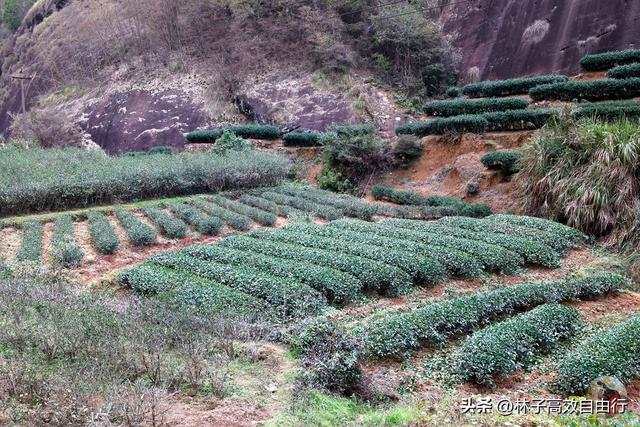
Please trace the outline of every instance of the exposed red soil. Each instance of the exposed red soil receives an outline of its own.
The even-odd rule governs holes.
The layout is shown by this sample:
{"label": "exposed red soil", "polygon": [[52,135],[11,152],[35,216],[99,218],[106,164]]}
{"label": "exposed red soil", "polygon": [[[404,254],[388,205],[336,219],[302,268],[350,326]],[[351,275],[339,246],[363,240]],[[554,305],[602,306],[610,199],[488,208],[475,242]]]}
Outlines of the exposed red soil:
{"label": "exposed red soil", "polygon": [[52,237],[54,226],[54,222],[48,222],[43,225],[44,232],[42,242],[42,259],[46,265],[51,262],[51,258],[50,254],[51,250]]}
{"label": "exposed red soil", "polygon": [[13,259],[15,258],[19,250],[21,242],[19,230],[11,227],[0,229],[0,258]]}
{"label": "exposed red soil", "polygon": [[179,399],[173,399],[166,403],[165,421],[163,425],[170,427],[191,427],[210,426],[249,427],[261,425],[271,417],[267,409],[250,398],[244,397],[231,397],[218,402],[200,403],[190,398],[183,397]]}

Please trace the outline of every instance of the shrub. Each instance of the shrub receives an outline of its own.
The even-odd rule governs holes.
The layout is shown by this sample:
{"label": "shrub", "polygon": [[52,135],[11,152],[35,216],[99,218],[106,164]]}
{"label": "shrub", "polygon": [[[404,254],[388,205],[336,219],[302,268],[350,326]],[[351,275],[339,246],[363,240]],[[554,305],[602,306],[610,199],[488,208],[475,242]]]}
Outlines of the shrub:
{"label": "shrub", "polygon": [[173,148],[168,146],[156,146],[147,151],[148,154],[153,155],[160,154],[169,155],[173,154]]}
{"label": "shrub", "polygon": [[155,229],[139,220],[131,211],[120,209],[116,211],[116,217],[125,230],[130,242],[136,246],[150,245],[154,243],[158,234]]}
{"label": "shrub", "polygon": [[21,224],[22,238],[21,245],[17,255],[18,261],[30,261],[39,262],[42,258],[42,243],[44,231],[42,223],[35,221],[28,221]]}
{"label": "shrub", "polygon": [[285,177],[289,167],[287,159],[256,151],[238,153],[230,151],[224,155],[216,155],[212,153],[185,153],[175,156],[146,156],[131,158],[123,156],[109,157],[100,152],[75,149],[32,149],[26,150],[15,147],[6,147],[0,151],[0,215],[6,215],[42,211],[56,211],[102,204],[108,204],[145,199],[204,193],[214,193],[225,190],[277,184]]}
{"label": "shrub", "polygon": [[338,126],[333,129],[339,137],[347,138],[351,138],[359,136],[369,135],[373,135],[377,132],[373,124],[343,124]]}
{"label": "shrub", "polygon": [[108,220],[104,214],[98,211],[90,211],[87,215],[88,224],[91,240],[93,245],[99,253],[107,255],[114,253],[119,249],[120,241],[112,224]]}
{"label": "shrub", "polygon": [[328,267],[347,273],[359,279],[366,288],[374,290],[395,289],[407,289],[411,284],[411,277],[401,269],[373,260],[358,256],[342,253],[337,256],[334,250],[317,249],[278,240],[277,235],[269,232],[261,231],[248,236],[234,236],[227,238],[220,242],[221,246],[273,256],[294,261],[300,261]]}
{"label": "shrub", "polygon": [[559,237],[561,237],[574,244],[584,241],[585,237],[579,230],[554,221],[550,221],[542,218],[518,215],[498,214],[494,214],[486,218],[487,221],[494,222],[498,224],[516,225],[539,230],[544,232],[547,231],[553,233]]}
{"label": "shrub", "polygon": [[248,230],[252,224],[251,218],[226,209],[204,200],[193,200],[189,202],[197,208],[205,212],[209,215],[219,218],[231,227],[237,230],[244,231]]}
{"label": "shrub", "polygon": [[477,100],[461,98],[457,99],[449,100],[432,101],[425,104],[423,108],[424,112],[429,115],[446,117],[451,116],[456,116],[466,114],[476,114],[497,111],[516,110],[528,108],[528,102],[520,98],[490,98]]}
{"label": "shrub", "polygon": [[574,335],[581,323],[579,313],[575,308],[563,306],[558,304],[546,304],[525,313],[488,327],[475,333],[464,341],[459,349],[455,352],[454,370],[463,380],[494,386],[494,379],[495,375],[502,376],[529,367],[537,357],[547,353],[558,345],[560,341],[568,338]]}
{"label": "shrub", "polygon": [[483,97],[497,97],[515,95],[527,94],[531,88],[545,84],[563,82],[568,80],[568,76],[558,75],[541,76],[517,78],[505,80],[485,81],[466,85],[460,89],[463,94],[472,98]]}
{"label": "shrub", "polygon": [[411,135],[400,135],[397,140],[393,146],[392,151],[395,156],[405,162],[408,162],[415,159],[419,158],[422,154],[424,150],[422,144],[419,139],[415,136]]}
{"label": "shrub", "polygon": [[188,224],[193,226],[198,233],[211,236],[218,234],[218,233],[224,224],[221,219],[206,214],[196,208],[185,203],[169,203],[167,206],[176,216]]}
{"label": "shrub", "polygon": [[631,50],[617,51],[613,51],[596,54],[587,55],[580,59],[580,64],[585,71],[600,71],[607,70],[615,66],[638,62],[640,62],[640,50],[630,49]]}
{"label": "shrub", "polygon": [[211,144],[215,143],[218,138],[222,136],[223,130],[221,129],[216,129],[214,130],[202,130],[190,132],[186,134],[186,138],[189,143],[198,144]]}
{"label": "shrub", "polygon": [[372,195],[375,200],[381,200],[405,205],[438,206],[449,206],[461,208],[465,203],[457,199],[444,196],[425,196],[414,192],[399,190],[381,186],[374,186],[372,190]]}
{"label": "shrub", "polygon": [[215,203],[224,208],[232,211],[236,213],[250,218],[260,224],[266,226],[271,226],[275,225],[277,221],[277,217],[275,214],[265,211],[264,210],[233,201],[220,196],[215,196]]}
{"label": "shrub", "polygon": [[279,192],[307,199],[315,203],[327,205],[340,209],[345,216],[356,217],[370,222],[377,211],[377,207],[362,201],[361,199],[349,195],[337,194],[332,192],[316,189],[310,187],[302,188],[298,188],[290,186],[279,187]]}
{"label": "shrub", "polygon": [[129,286],[137,293],[147,296],[155,297],[190,307],[197,307],[200,311],[219,315],[232,315],[247,319],[272,320],[273,307],[264,301],[245,293],[216,282],[210,281],[191,274],[182,273],[152,264],[142,264],[142,265],[128,269],[118,274],[117,280],[121,285]]}
{"label": "shrub", "polygon": [[477,327],[503,315],[549,303],[568,301],[576,299],[590,299],[619,289],[626,285],[626,278],[613,274],[600,274],[581,279],[574,279],[526,284],[521,284],[516,287],[499,289],[430,304],[406,312],[390,314],[370,321],[358,328],[355,332],[363,335],[369,355],[373,357],[382,357],[402,354],[408,350],[416,349],[424,345],[441,345],[451,336],[470,332]]}
{"label": "shrub", "polygon": [[528,109],[526,110],[516,110],[500,112],[494,112],[483,114],[483,116],[488,122],[486,131],[502,131],[525,130],[534,130],[543,127],[550,119],[558,114],[558,110],[554,109]]}
{"label": "shrub", "polygon": [[614,376],[624,383],[629,384],[640,377],[640,319],[635,316],[630,319],[596,334],[572,350],[559,364],[557,369],[558,375],[555,381],[556,387],[562,392],[568,394],[582,395],[594,379],[601,376]]}
{"label": "shrub", "polygon": [[283,194],[267,191],[261,195],[262,197],[272,201],[280,205],[286,205],[303,211],[312,213],[318,217],[330,221],[342,217],[342,213],[338,210],[329,206],[325,206],[300,197],[294,197]]}
{"label": "shrub", "polygon": [[559,254],[553,246],[545,243],[545,234],[539,230],[526,229],[522,227],[511,228],[502,226],[486,221],[480,221],[472,218],[456,217],[449,217],[436,222],[426,223],[422,221],[400,220],[395,219],[385,220],[380,224],[409,229],[424,233],[436,232],[453,237],[457,237],[484,242],[501,247],[521,256],[526,263],[539,265],[551,268],[557,268],[561,264]]}
{"label": "shrub", "polygon": [[640,189],[637,184],[640,174],[637,159],[640,154],[637,142],[640,137],[640,127],[637,120],[624,119],[613,122],[601,122],[590,119],[575,120],[563,118],[552,122],[528,145],[524,147],[520,173],[516,176],[524,196],[524,206],[527,213],[562,221],[589,234],[608,237],[607,243],[622,248],[629,245],[634,246],[640,239],[639,229],[636,220],[636,207],[640,202]]}
{"label": "shrub", "polygon": [[295,146],[302,147],[309,147],[320,146],[320,133],[308,131],[309,132],[292,132],[288,133],[283,136],[283,140],[284,146],[295,147]]}
{"label": "shrub", "polygon": [[149,263],[196,275],[215,282],[220,283],[263,300],[270,304],[282,319],[293,317],[297,318],[318,314],[326,308],[326,299],[317,291],[306,285],[290,279],[284,280],[248,267],[233,266],[209,261],[204,261],[177,251],[177,253],[157,255],[149,259]]}
{"label": "shrub", "polygon": [[640,77],[640,63],[633,63],[635,64],[623,65],[619,66],[609,69],[608,74],[608,78],[621,79]]}
{"label": "shrub", "polygon": [[461,115],[445,118],[441,118],[426,122],[411,122],[396,128],[396,134],[401,135],[405,134],[414,135],[420,137],[430,135],[440,135],[460,133],[482,133],[487,129],[488,121],[481,115]]}
{"label": "shrub", "polygon": [[57,264],[67,268],[71,268],[78,267],[81,263],[84,255],[81,249],[75,241],[75,237],[74,220],[72,216],[68,215],[64,215],[57,218],[54,223],[54,227],[51,244],[51,257]]}
{"label": "shrub", "polygon": [[248,267],[267,273],[285,280],[292,278],[315,289],[323,294],[330,301],[337,304],[345,304],[358,298],[363,285],[359,279],[346,273],[306,262],[285,260],[281,258],[234,249],[228,246],[196,245],[183,250],[185,254],[201,259],[218,263]]}
{"label": "shrub", "polygon": [[340,172],[332,168],[332,167],[325,163],[322,168],[320,173],[317,178],[319,189],[328,190],[337,193],[347,192],[353,189],[353,186],[348,178],[347,178]]}
{"label": "shrub", "polygon": [[617,80],[612,79],[583,81],[572,81],[543,85],[532,88],[529,93],[530,97],[535,101],[550,100],[569,101],[578,100],[597,101],[604,100],[627,99],[640,96],[640,78],[631,78],[627,79]]}
{"label": "shrub", "polygon": [[455,98],[459,97],[462,93],[461,88],[457,87],[451,87],[447,89],[445,93],[447,97],[451,98]]}
{"label": "shrub", "polygon": [[282,206],[278,206],[275,202],[259,197],[247,194],[243,194],[239,199],[241,203],[258,208],[267,212],[269,212],[279,216],[288,217],[288,209]]}
{"label": "shrub", "polygon": [[493,170],[500,170],[505,175],[511,175],[517,173],[519,169],[518,163],[522,156],[522,154],[516,151],[493,151],[495,152],[490,152],[484,155],[481,159],[482,164],[486,167]]}
{"label": "shrub", "polygon": [[578,104],[575,111],[574,116],[578,118],[596,118],[602,120],[614,121],[619,119],[636,117],[640,116],[640,103],[633,101],[605,101],[602,102]]}
{"label": "shrub", "polygon": [[273,140],[281,138],[282,132],[279,128],[275,126],[255,124],[248,124],[246,125],[241,125],[224,128],[231,130],[236,135],[243,138],[268,140]]}
{"label": "shrub", "polygon": [[181,239],[185,237],[187,233],[187,225],[181,220],[171,216],[162,210],[156,207],[144,207],[142,210],[159,229],[161,234],[166,237],[172,239]]}

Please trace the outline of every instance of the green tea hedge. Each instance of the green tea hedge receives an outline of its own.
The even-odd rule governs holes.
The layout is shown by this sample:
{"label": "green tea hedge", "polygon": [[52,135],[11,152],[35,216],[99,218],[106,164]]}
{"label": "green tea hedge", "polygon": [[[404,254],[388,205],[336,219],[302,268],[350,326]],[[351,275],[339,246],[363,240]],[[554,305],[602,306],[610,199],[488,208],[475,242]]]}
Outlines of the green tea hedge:
{"label": "green tea hedge", "polygon": [[224,128],[218,129],[194,131],[186,134],[187,141],[191,143],[215,143],[217,139],[221,137],[225,130],[229,130],[237,136],[244,138],[271,140],[279,139],[282,135],[282,131],[278,127],[266,125],[250,124],[245,125],[229,126]]}
{"label": "green tea hedge", "polygon": [[558,114],[558,109],[537,109],[515,110],[500,112],[494,112],[483,114],[483,118],[487,120],[487,124],[486,131],[509,131],[532,130],[538,129],[542,127],[554,116]]}
{"label": "green tea hedge", "polygon": [[315,289],[320,292],[331,302],[338,304],[345,304],[358,298],[363,285],[361,281],[352,275],[330,268],[316,265],[308,262],[292,261],[263,254],[258,254],[232,248],[228,246],[212,245],[195,245],[183,250],[185,254],[201,259],[226,264],[252,268],[275,276],[284,280],[294,279]]}
{"label": "green tea hedge", "polygon": [[615,79],[622,79],[640,77],[640,63],[633,63],[635,64],[624,65],[618,66],[613,68],[608,71],[608,77]]}
{"label": "green tea hedge", "polygon": [[223,129],[217,129],[213,130],[202,130],[190,132],[186,134],[186,138],[189,143],[198,144],[213,144],[217,139],[221,137],[223,133]]}
{"label": "green tea hedge", "polygon": [[487,221],[499,224],[516,225],[538,230],[551,232],[561,236],[568,241],[577,244],[583,242],[585,238],[584,234],[578,230],[557,222],[540,218],[528,216],[503,214],[494,214],[484,219]]}
{"label": "green tea hedge", "polygon": [[640,50],[634,49],[619,51],[613,51],[596,54],[587,55],[581,58],[580,64],[585,71],[602,71],[607,70],[616,66],[638,62],[640,62]]}
{"label": "green tea hedge", "polygon": [[329,221],[343,217],[342,211],[332,207],[316,203],[301,197],[296,197],[278,193],[272,191],[268,191],[261,194],[261,197],[274,202],[280,205],[288,206],[306,212],[312,213],[319,218]]}
{"label": "green tea hedge", "polygon": [[640,116],[640,103],[633,101],[604,101],[602,102],[578,104],[574,115],[579,118],[586,117],[593,117],[604,120],[614,120],[626,117],[636,117]]}
{"label": "green tea hedge", "polygon": [[120,241],[113,226],[102,212],[96,211],[91,211],[87,214],[88,226],[92,244],[99,253],[107,255],[113,254],[119,249]]}
{"label": "green tea hedge", "polygon": [[356,197],[344,194],[340,194],[325,190],[322,190],[309,187],[301,188],[290,186],[284,186],[273,190],[280,193],[309,200],[315,203],[327,205],[342,210],[342,214],[346,216],[356,217],[364,220],[371,221],[373,217],[377,212],[377,206],[367,203]]}
{"label": "green tea hedge", "polygon": [[153,244],[156,241],[157,233],[155,229],[139,220],[131,211],[120,209],[116,211],[116,217],[124,229],[130,242],[136,246],[144,246]]}
{"label": "green tea hedge", "polygon": [[427,114],[435,116],[447,117],[468,114],[475,114],[498,111],[526,109],[528,106],[528,102],[520,98],[492,98],[475,100],[471,99],[457,98],[459,99],[433,101],[426,103],[423,107],[423,111]]}
{"label": "green tea hedge", "polygon": [[224,225],[223,221],[219,218],[208,215],[196,208],[186,203],[170,203],[167,206],[176,216],[194,228],[198,233],[211,236],[216,235]]}
{"label": "green tea hedge", "polygon": [[64,215],[57,218],[54,223],[54,227],[51,242],[51,258],[60,265],[66,268],[73,268],[77,267],[81,264],[84,254],[75,239],[75,235],[74,220],[72,216],[68,215]]}
{"label": "green tea hedge", "polygon": [[394,313],[369,321],[354,332],[363,336],[369,355],[373,357],[399,356],[410,350],[419,348],[424,345],[442,345],[451,336],[470,332],[480,326],[498,317],[544,304],[568,301],[578,299],[590,299],[619,289],[627,285],[627,280],[619,275],[605,273],[581,279],[573,279],[517,285],[516,287],[499,289],[430,304],[422,307],[399,313]]}
{"label": "green tea hedge", "polygon": [[580,100],[595,101],[608,100],[627,99],[640,96],[640,78],[629,78],[620,80],[610,79],[602,80],[572,81],[538,86],[530,90],[529,95],[534,101],[551,100],[567,101]]}
{"label": "green tea hedge", "polygon": [[513,95],[527,94],[531,88],[545,84],[555,83],[567,81],[569,77],[562,75],[547,75],[543,76],[529,77],[490,81],[485,81],[466,85],[461,88],[461,92],[465,95],[472,98],[487,97],[499,97]]}
{"label": "green tea hedge", "polygon": [[640,320],[637,316],[596,334],[578,346],[561,361],[557,369],[558,373],[555,383],[560,391],[567,394],[582,395],[594,379],[601,376],[614,376],[624,383],[628,384],[640,378]]}
{"label": "green tea hedge", "polygon": [[339,136],[344,137],[352,137],[373,134],[377,131],[373,124],[344,124],[336,127],[335,131]]}
{"label": "green tea hedge", "polygon": [[488,121],[481,115],[461,115],[445,118],[441,118],[426,122],[412,122],[399,126],[396,130],[397,135],[409,134],[421,137],[429,135],[440,135],[460,133],[483,133],[486,129],[488,125]]}
{"label": "green tea hedge", "polygon": [[226,209],[204,200],[193,200],[189,202],[194,206],[212,216],[220,219],[233,228],[237,230],[244,231],[248,230],[252,224],[252,220],[248,217]]}
{"label": "green tea hedge", "polygon": [[170,239],[181,239],[186,236],[188,228],[186,224],[181,220],[170,215],[157,207],[146,207],[142,209],[145,214],[159,229],[162,235]]}
{"label": "green tea hedge", "polygon": [[448,98],[456,98],[460,96],[462,92],[461,89],[462,88],[455,87],[451,87],[447,89],[445,93]]}
{"label": "green tea hedge", "polygon": [[320,139],[321,133],[317,132],[310,132],[292,132],[288,133],[283,136],[283,142],[284,146],[295,147],[311,147],[320,146]]}
{"label": "green tea hedge", "polygon": [[176,270],[197,275],[206,279],[219,283],[261,299],[272,305],[281,318],[297,318],[320,314],[327,306],[327,301],[318,291],[297,281],[289,279],[284,280],[248,267],[234,266],[203,260],[188,256],[182,253],[156,255],[147,262]]}
{"label": "green tea hedge", "polygon": [[481,159],[482,164],[489,169],[496,170],[500,170],[505,175],[512,175],[518,172],[519,168],[519,164],[518,163],[522,156],[521,152],[513,151],[493,151],[495,152],[490,152],[484,155]]}
{"label": "green tea hedge", "polygon": [[464,341],[461,346],[455,353],[454,370],[463,380],[491,386],[495,385],[494,380],[495,376],[503,376],[530,367],[538,357],[547,353],[556,347],[561,341],[571,337],[576,333],[581,324],[579,312],[574,308],[556,304],[546,304],[525,313],[495,324],[475,333]]}
{"label": "green tea hedge", "polygon": [[277,216],[273,213],[225,198],[217,195],[214,199],[215,203],[224,208],[247,217],[264,226],[273,226],[277,221]]}
{"label": "green tea hedge", "polygon": [[41,222],[35,221],[26,221],[20,226],[21,232],[21,245],[17,255],[17,261],[28,261],[39,262],[42,258],[42,244],[44,232],[43,225]]}
{"label": "green tea hedge", "polygon": [[240,195],[239,201],[245,204],[279,216],[288,217],[289,209],[285,207],[277,205],[275,202],[259,197],[247,194]]}
{"label": "green tea hedge", "polygon": [[372,189],[372,195],[375,200],[380,200],[405,205],[438,206],[449,206],[457,208],[462,208],[465,203],[458,199],[445,196],[425,196],[418,193],[390,188],[382,186],[374,186]]}
{"label": "green tea hedge", "polygon": [[278,239],[271,233],[262,231],[251,236],[234,236],[227,238],[220,242],[220,246],[273,256],[294,261],[300,261],[328,267],[347,273],[359,279],[367,289],[381,291],[388,289],[407,289],[412,285],[412,279],[408,274],[399,268],[363,257],[342,253],[338,254],[333,250],[328,250],[312,248],[293,243],[287,243]]}

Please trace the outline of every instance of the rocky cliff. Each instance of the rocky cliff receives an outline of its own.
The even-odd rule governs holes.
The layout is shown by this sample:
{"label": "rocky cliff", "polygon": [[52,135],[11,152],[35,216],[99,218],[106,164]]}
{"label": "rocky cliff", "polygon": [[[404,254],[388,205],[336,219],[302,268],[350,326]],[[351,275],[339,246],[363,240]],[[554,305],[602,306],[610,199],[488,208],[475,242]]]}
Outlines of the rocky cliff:
{"label": "rocky cliff", "polygon": [[463,76],[468,79],[497,79],[525,75],[536,75],[555,72],[572,74],[580,71],[578,63],[580,57],[585,54],[610,50],[618,50],[636,46],[640,41],[640,2],[636,0],[472,0],[451,2],[443,16],[444,30],[452,36],[455,44],[461,48],[463,67]]}

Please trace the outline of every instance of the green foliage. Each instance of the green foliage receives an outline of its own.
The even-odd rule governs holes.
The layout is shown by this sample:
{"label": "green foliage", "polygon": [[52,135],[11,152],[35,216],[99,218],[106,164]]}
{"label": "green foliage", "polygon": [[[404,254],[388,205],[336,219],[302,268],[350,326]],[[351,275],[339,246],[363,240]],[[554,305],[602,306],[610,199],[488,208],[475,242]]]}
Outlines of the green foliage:
{"label": "green foliage", "polygon": [[42,258],[42,243],[44,231],[42,223],[35,221],[28,221],[21,224],[22,237],[22,241],[17,257],[17,261],[30,261],[39,262]]}
{"label": "green foliage", "polygon": [[488,128],[488,122],[483,115],[460,115],[446,118],[440,118],[426,122],[410,122],[396,128],[396,134],[401,135],[405,134],[414,135],[420,137],[430,135],[441,135],[461,133],[482,133]]}
{"label": "green foliage", "polygon": [[170,215],[157,207],[144,207],[142,210],[158,228],[162,235],[170,239],[181,239],[186,237],[188,227],[183,221]]}
{"label": "green foliage", "polygon": [[516,287],[488,291],[422,306],[407,312],[389,314],[370,321],[357,329],[356,333],[363,335],[369,355],[373,357],[398,356],[409,350],[419,348],[424,345],[441,345],[451,336],[470,332],[480,326],[503,315],[549,303],[555,303],[580,299],[591,299],[619,289],[627,285],[626,279],[618,275],[605,273],[581,279],[573,279],[525,284],[521,284]]}
{"label": "green foliage", "polygon": [[636,185],[640,176],[637,159],[640,154],[640,125],[637,120],[632,121],[624,119],[608,123],[585,119],[578,121],[571,118],[563,118],[551,122],[530,144],[524,147],[520,173],[517,177],[525,196],[525,209],[531,214],[565,221],[570,225],[590,234],[601,235],[610,235],[608,243],[617,246],[634,245],[640,240],[640,225],[637,220],[636,207],[640,201],[640,191]]}
{"label": "green foliage", "polygon": [[633,101],[606,101],[602,102],[577,104],[577,109],[574,114],[574,117],[579,118],[596,118],[602,120],[613,121],[624,118],[632,118],[640,116],[640,103]]}
{"label": "green foliage", "polygon": [[289,195],[278,193],[272,191],[268,191],[261,194],[261,197],[274,202],[278,204],[287,206],[306,212],[312,213],[319,218],[330,221],[339,218],[343,216],[341,211],[330,206],[316,203],[302,197],[289,196]]}
{"label": "green foliage", "polygon": [[210,261],[205,261],[188,255],[183,251],[158,255],[149,259],[147,263],[161,266],[185,273],[193,274],[251,295],[264,301],[272,306],[274,311],[280,319],[297,318],[318,314],[326,308],[326,299],[316,290],[295,280],[278,278],[249,267],[228,265]]}
{"label": "green foliage", "polygon": [[486,131],[502,131],[525,130],[534,130],[543,127],[550,119],[558,114],[558,110],[549,108],[543,108],[539,109],[513,110],[512,111],[496,112],[487,113],[482,115],[488,122]]}
{"label": "green foliage", "polygon": [[131,211],[120,209],[116,211],[116,217],[125,230],[130,242],[136,246],[142,246],[151,245],[156,241],[157,233],[155,229],[139,220]]}
{"label": "green foliage", "polygon": [[464,341],[455,354],[454,365],[454,371],[465,381],[472,381],[476,383],[494,386],[494,378],[527,368],[539,357],[547,353],[558,345],[560,341],[569,338],[574,335],[581,324],[579,312],[574,308],[556,304],[545,304],[528,312],[490,326],[475,333]]}
{"label": "green foliage", "polygon": [[318,132],[306,131],[308,132],[292,132],[288,133],[283,136],[283,140],[284,146],[295,147],[309,147],[320,146],[320,133]]}
{"label": "green foliage", "polygon": [[364,220],[371,221],[373,217],[377,212],[377,206],[367,203],[356,197],[344,194],[338,194],[309,187],[300,188],[291,186],[284,186],[279,188],[280,192],[290,195],[304,198],[316,203],[321,204],[328,205],[342,210],[343,215],[353,217],[359,218]]}
{"label": "green foliage", "polygon": [[74,218],[69,215],[64,215],[59,217],[55,220],[51,244],[51,257],[57,264],[66,268],[71,268],[78,267],[81,263],[84,255],[81,249],[78,245],[75,239]]}
{"label": "green foliage", "polygon": [[142,264],[119,273],[117,279],[120,284],[131,287],[138,294],[156,298],[187,307],[191,310],[196,309],[203,314],[212,313],[210,314],[238,317],[248,320],[275,320],[272,314],[273,308],[265,301],[231,287],[190,274],[176,271],[152,264]]}
{"label": "green foliage", "polygon": [[253,124],[229,126],[220,129],[204,130],[194,131],[186,134],[187,141],[191,143],[205,143],[212,144],[214,143],[223,136],[224,132],[230,132],[241,138],[273,140],[278,139],[282,136],[282,132],[278,127],[266,125]]}
{"label": "green foliage", "polygon": [[522,153],[515,151],[496,151],[485,154],[481,159],[481,161],[484,166],[490,169],[499,170],[505,175],[512,175],[518,172],[519,168],[518,162],[522,157]]}
{"label": "green foliage", "polygon": [[169,155],[173,154],[173,148],[168,146],[157,146],[148,150],[148,154],[152,155],[161,154]]}
{"label": "green foliage", "polygon": [[21,23],[23,16],[26,11],[23,11],[20,4],[18,0],[5,0],[1,6],[0,4],[0,23],[4,23],[10,31],[14,32],[17,30]]}
{"label": "green foliage", "polygon": [[446,91],[445,93],[448,98],[456,98],[460,96],[461,96],[461,89],[457,87],[449,87]]}
{"label": "green foliage", "polygon": [[640,96],[640,78],[629,78],[618,80],[612,79],[598,80],[570,81],[543,85],[532,88],[529,92],[529,96],[535,101],[551,100],[566,101],[580,100],[595,101],[607,100],[628,99]]}
{"label": "green foliage", "polygon": [[246,204],[246,205],[255,207],[264,211],[269,212],[275,215],[279,216],[288,217],[288,209],[284,207],[278,205],[274,202],[263,198],[247,194],[240,195],[240,202]]}
{"label": "green foliage", "polygon": [[542,232],[551,232],[557,237],[562,237],[568,242],[576,244],[584,241],[585,237],[581,232],[576,229],[554,221],[550,221],[542,218],[518,215],[498,214],[494,214],[487,218],[486,221],[494,222],[503,226],[519,226],[528,228]]}
{"label": "green foliage", "polygon": [[228,199],[217,195],[214,200],[216,204],[226,209],[247,217],[264,226],[272,226],[276,224],[277,220],[277,215],[270,212]]}
{"label": "green foliage", "polygon": [[254,150],[254,146],[241,137],[236,135],[232,131],[225,129],[219,139],[218,137],[216,144],[209,150],[213,153],[223,155],[230,151],[240,152],[244,152]]}
{"label": "green foliage", "polygon": [[339,193],[343,193],[352,190],[353,186],[348,178],[344,177],[339,171],[337,171],[327,164],[324,164],[317,178],[319,188],[321,189]]}
{"label": "green foliage", "polygon": [[640,63],[633,63],[635,64],[622,65],[609,69],[608,74],[608,78],[621,79],[632,78],[636,77],[640,77]]}
{"label": "green foliage", "polygon": [[424,150],[422,144],[418,138],[412,135],[400,135],[397,140],[393,147],[392,151],[395,157],[400,159],[406,163],[418,158],[421,157]]}
{"label": "green foliage", "polygon": [[171,203],[166,206],[179,218],[188,224],[194,227],[194,228],[198,233],[211,236],[218,234],[218,233],[224,224],[221,219],[207,215],[198,209],[186,203]]}
{"label": "green foliage", "polygon": [[570,352],[559,364],[557,369],[558,375],[555,381],[556,387],[563,393],[580,395],[585,392],[591,381],[601,376],[614,376],[625,384],[629,384],[640,377],[640,319],[635,316],[630,319],[596,334]]}
{"label": "green foliage", "polygon": [[251,227],[252,221],[249,217],[224,208],[204,200],[192,200],[190,203],[197,208],[207,213],[207,214],[220,219],[225,223],[236,230],[245,231]]}
{"label": "green foliage", "polygon": [[211,144],[215,143],[217,139],[221,137],[223,133],[223,129],[215,129],[213,130],[204,130],[194,131],[187,133],[185,137],[189,143],[196,144]]}
{"label": "green foliage", "polygon": [[351,275],[334,269],[305,262],[285,260],[281,258],[234,249],[229,246],[211,245],[196,245],[183,250],[186,255],[205,260],[225,264],[243,267],[249,267],[280,278],[283,280],[292,279],[309,286],[320,292],[331,302],[337,304],[345,304],[353,301],[358,298],[363,284],[359,279]]}
{"label": "green foliage", "polygon": [[527,94],[531,88],[545,84],[563,82],[568,80],[568,76],[558,75],[547,75],[541,76],[517,78],[505,80],[485,81],[466,85],[461,88],[454,88],[471,98],[490,97],[497,97]]}
{"label": "green foliage", "polygon": [[442,100],[427,102],[423,107],[424,112],[429,115],[447,117],[468,114],[475,114],[498,111],[517,110],[526,109],[528,106],[528,102],[520,98],[490,98],[477,100],[461,98],[447,100]]}
{"label": "green foliage", "polygon": [[359,279],[366,288],[372,290],[383,290],[389,288],[408,288],[411,283],[411,278],[403,270],[383,263],[358,256],[340,253],[338,257],[333,249],[317,249],[293,243],[294,239],[281,239],[282,233],[266,233],[262,231],[248,236],[234,236],[223,240],[220,244],[221,246],[235,248],[240,250],[274,256],[296,262],[309,263],[334,269],[351,275]]}
{"label": "green foliage", "polygon": [[93,245],[99,253],[107,255],[113,254],[119,249],[120,241],[112,224],[108,220],[104,214],[98,211],[90,211],[87,215],[90,237]]}
{"label": "green foliage", "polygon": [[424,94],[430,97],[442,94],[445,87],[456,83],[457,76],[449,71],[443,63],[434,63],[426,66],[422,71],[422,79],[424,86]]}
{"label": "green foliage", "polygon": [[580,59],[580,64],[585,71],[600,71],[607,70],[616,66],[638,62],[640,62],[640,50],[634,49],[628,49],[630,50],[618,51],[613,51],[596,54],[587,55]]}
{"label": "green foliage", "polygon": [[0,216],[31,212],[64,210],[72,208],[144,199],[213,192],[264,185],[275,185],[286,175],[289,165],[285,158],[255,151],[238,153],[230,152],[223,156],[210,153],[185,153],[175,156],[159,155],[135,157],[109,157],[99,152],[73,148],[59,149],[22,149],[15,147],[6,147],[0,150]]}

